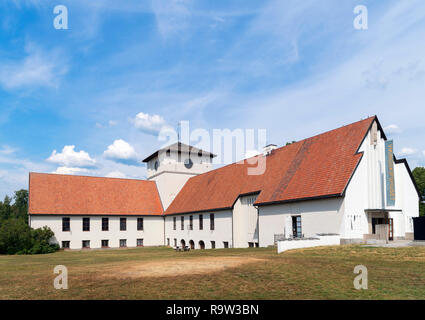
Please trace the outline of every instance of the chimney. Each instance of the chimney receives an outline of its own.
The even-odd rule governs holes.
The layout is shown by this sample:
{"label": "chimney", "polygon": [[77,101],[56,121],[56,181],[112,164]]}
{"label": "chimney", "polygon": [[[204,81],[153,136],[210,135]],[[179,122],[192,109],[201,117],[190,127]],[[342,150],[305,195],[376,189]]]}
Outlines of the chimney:
{"label": "chimney", "polygon": [[273,144],[270,144],[266,145],[263,149],[263,155],[266,156],[271,154],[273,150],[277,149],[277,145]]}

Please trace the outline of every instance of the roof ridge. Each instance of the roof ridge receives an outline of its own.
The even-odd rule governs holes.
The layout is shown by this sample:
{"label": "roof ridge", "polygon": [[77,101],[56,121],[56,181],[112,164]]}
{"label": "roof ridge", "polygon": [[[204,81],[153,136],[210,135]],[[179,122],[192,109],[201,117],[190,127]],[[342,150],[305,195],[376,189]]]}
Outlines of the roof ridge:
{"label": "roof ridge", "polygon": [[131,181],[150,182],[150,183],[154,181],[145,179],[129,178],[109,177],[96,176],[82,175],[65,174],[51,173],[33,172],[29,172],[30,175],[34,174],[39,175],[46,175],[57,176],[76,177],[87,178],[106,179],[111,179],[120,180]]}

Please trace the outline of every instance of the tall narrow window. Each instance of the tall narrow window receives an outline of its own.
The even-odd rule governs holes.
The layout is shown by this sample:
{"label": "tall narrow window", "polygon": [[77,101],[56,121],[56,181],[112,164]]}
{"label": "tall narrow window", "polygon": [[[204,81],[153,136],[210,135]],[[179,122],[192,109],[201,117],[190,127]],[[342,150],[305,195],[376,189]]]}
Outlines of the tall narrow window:
{"label": "tall narrow window", "polygon": [[70,231],[70,219],[69,217],[66,217],[62,218],[62,231]]}
{"label": "tall narrow window", "polygon": [[176,219],[177,221],[176,217],[173,217],[173,230],[176,230]]}
{"label": "tall narrow window", "polygon": [[189,229],[192,230],[193,230],[193,217],[191,214],[190,218]]}
{"label": "tall narrow window", "polygon": [[137,230],[139,231],[143,231],[144,229],[143,218],[137,218]]}
{"label": "tall narrow window", "polygon": [[199,215],[199,230],[203,230],[203,215],[201,215],[203,214]]}
{"label": "tall narrow window", "polygon": [[126,231],[126,223],[127,221],[126,220],[128,219],[124,218],[120,218],[120,231]]}
{"label": "tall narrow window", "polygon": [[181,230],[184,230],[184,216],[181,216]]}
{"label": "tall narrow window", "polygon": [[302,229],[301,220],[301,216],[292,216],[292,221],[293,233],[293,237],[296,238],[301,238],[302,236]]}
{"label": "tall narrow window", "polygon": [[108,231],[109,229],[109,218],[102,218],[102,231]]}
{"label": "tall narrow window", "polygon": [[90,218],[83,218],[83,231],[90,231]]}
{"label": "tall narrow window", "polygon": [[215,227],[214,214],[210,214],[210,230],[215,230]]}
{"label": "tall narrow window", "polygon": [[174,238],[174,247],[177,247],[177,240],[178,239]]}

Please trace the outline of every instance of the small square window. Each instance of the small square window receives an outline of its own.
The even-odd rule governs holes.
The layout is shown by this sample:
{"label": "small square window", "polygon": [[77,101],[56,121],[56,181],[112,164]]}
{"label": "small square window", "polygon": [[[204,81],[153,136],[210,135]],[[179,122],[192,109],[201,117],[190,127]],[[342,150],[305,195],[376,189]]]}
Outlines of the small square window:
{"label": "small square window", "polygon": [[69,249],[70,247],[70,241],[62,241],[62,248],[65,249]]}
{"label": "small square window", "polygon": [[139,247],[143,247],[144,243],[143,245],[143,239],[137,239],[137,246]]}
{"label": "small square window", "polygon": [[88,240],[83,240],[82,243],[82,247],[85,248],[90,248],[90,241]]}
{"label": "small square window", "polygon": [[126,239],[120,239],[120,247],[127,247],[127,244]]}
{"label": "small square window", "polygon": [[224,248],[229,248],[229,243],[227,242],[223,242]]}
{"label": "small square window", "polygon": [[108,248],[109,246],[109,240],[102,240],[101,243],[102,248]]}
{"label": "small square window", "polygon": [[215,241],[211,241],[211,248],[214,249],[216,248]]}

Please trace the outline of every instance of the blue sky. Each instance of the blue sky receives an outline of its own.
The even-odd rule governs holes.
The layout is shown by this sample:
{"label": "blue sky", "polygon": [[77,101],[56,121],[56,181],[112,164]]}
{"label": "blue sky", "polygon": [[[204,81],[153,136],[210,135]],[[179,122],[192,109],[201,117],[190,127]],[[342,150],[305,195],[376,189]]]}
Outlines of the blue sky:
{"label": "blue sky", "polygon": [[[231,0],[227,1],[161,0],[144,1],[140,0],[9,0],[0,2],[0,198],[28,185],[28,172],[33,171],[139,178],[145,178],[145,168],[137,163],[163,143],[157,140],[156,131],[163,126],[175,127],[180,120],[189,120],[191,128],[267,129],[267,141],[282,145],[289,141],[302,139],[376,114],[394,142],[397,157],[407,157],[412,168],[425,165],[425,2],[420,0],[391,1],[339,0],[310,1],[280,0],[271,1]],[[61,4],[68,8],[69,30],[58,30],[53,27],[53,7]],[[354,7],[360,4],[368,7],[368,30],[357,30],[353,27]]]}

